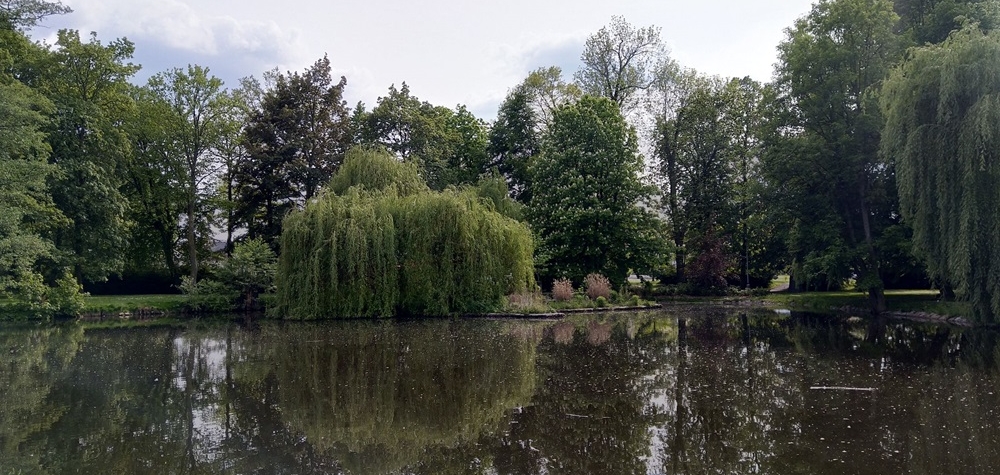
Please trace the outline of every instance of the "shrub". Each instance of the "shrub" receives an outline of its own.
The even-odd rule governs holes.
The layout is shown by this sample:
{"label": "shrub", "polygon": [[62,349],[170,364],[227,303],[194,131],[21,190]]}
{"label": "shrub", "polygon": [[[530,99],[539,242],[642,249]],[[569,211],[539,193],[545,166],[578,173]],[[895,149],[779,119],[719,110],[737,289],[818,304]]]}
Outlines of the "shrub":
{"label": "shrub", "polygon": [[608,300],[603,296],[598,296],[595,301],[596,307],[603,308],[608,306]]}
{"label": "shrub", "polygon": [[66,269],[62,276],[56,281],[56,285],[48,290],[49,300],[56,316],[78,316],[83,309],[85,304],[85,295],[82,291],[82,287],[71,273]]}
{"label": "shrub", "polygon": [[612,288],[609,280],[603,275],[595,273],[591,273],[586,276],[584,280],[584,284],[586,289],[586,293],[589,298],[593,300],[602,297],[606,300],[610,297]]}
{"label": "shrub", "polygon": [[632,295],[628,302],[629,306],[636,307],[640,306],[641,305],[641,301],[639,296],[637,295]]}
{"label": "shrub", "polygon": [[557,301],[568,301],[573,298],[574,290],[571,281],[565,277],[554,281],[553,284],[552,297]]}

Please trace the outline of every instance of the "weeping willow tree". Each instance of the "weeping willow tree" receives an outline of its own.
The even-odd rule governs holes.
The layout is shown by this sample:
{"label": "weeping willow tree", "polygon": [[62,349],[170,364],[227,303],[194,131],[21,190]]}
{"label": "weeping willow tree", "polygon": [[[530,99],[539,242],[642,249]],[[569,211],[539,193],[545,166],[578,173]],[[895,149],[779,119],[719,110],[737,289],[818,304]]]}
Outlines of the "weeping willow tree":
{"label": "weeping willow tree", "polygon": [[505,295],[534,287],[531,234],[524,225],[498,213],[490,200],[481,199],[474,189],[430,192],[411,165],[398,162],[385,152],[361,148],[348,154],[343,165],[326,190],[301,211],[290,214],[284,222],[277,276],[277,313],[297,320],[336,317],[386,317],[400,314],[425,316],[492,312],[502,306]]}
{"label": "weeping willow tree", "polygon": [[[510,409],[529,404],[536,385],[536,348],[539,340],[505,331],[510,323],[479,321],[458,327],[445,320],[423,320],[396,325],[378,321],[287,327],[263,326],[260,339],[248,349],[247,364],[264,360],[277,381],[281,419],[293,432],[303,434],[307,442],[319,452],[337,459],[349,473],[400,473],[405,466],[414,466],[432,449],[475,443],[482,435],[496,435],[509,425]],[[532,324],[541,334],[540,324]],[[289,344],[274,345],[275,340]]]}
{"label": "weeping willow tree", "polygon": [[976,317],[984,321],[996,321],[1000,313],[1000,73],[1000,32],[983,33],[974,23],[955,32],[942,44],[911,49],[908,59],[893,72],[883,88],[882,106],[887,116],[881,151],[896,163],[898,187],[902,216],[913,226],[915,251],[924,259],[931,274],[955,289],[958,296],[971,302]]}

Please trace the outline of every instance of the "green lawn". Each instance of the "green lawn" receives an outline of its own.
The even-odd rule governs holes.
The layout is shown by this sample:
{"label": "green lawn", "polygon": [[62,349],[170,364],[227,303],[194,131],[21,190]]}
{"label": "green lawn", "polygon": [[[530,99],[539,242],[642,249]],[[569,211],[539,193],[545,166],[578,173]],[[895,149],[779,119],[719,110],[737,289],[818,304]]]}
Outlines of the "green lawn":
{"label": "green lawn", "polygon": [[153,294],[151,295],[127,295],[93,296],[86,297],[84,312],[113,312],[132,311],[140,309],[149,309],[165,311],[179,310],[188,298],[184,295],[174,294]]}

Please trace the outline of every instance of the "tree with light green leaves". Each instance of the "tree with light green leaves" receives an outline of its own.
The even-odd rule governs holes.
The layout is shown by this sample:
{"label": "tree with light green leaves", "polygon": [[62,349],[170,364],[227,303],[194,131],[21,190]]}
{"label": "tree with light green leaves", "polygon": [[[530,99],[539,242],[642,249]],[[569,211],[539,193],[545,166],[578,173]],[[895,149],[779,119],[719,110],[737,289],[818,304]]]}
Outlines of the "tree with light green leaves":
{"label": "tree with light green leaves", "polygon": [[585,96],[578,101],[558,107],[544,139],[542,151],[533,167],[533,196],[528,211],[529,222],[540,241],[537,256],[540,275],[545,283],[564,275],[580,283],[588,273],[602,273],[616,283],[624,283],[628,269],[646,273],[661,262],[665,244],[660,237],[659,220],[639,204],[650,195],[651,188],[644,185],[640,177],[643,166],[635,132],[624,120],[616,103],[604,97]]}
{"label": "tree with light green leaves", "polygon": [[975,317],[986,322],[996,322],[1000,314],[1000,232],[1000,146],[1000,76],[1000,32],[983,33],[976,24],[968,24],[940,44],[912,49],[904,63],[895,69],[883,88],[882,105],[886,118],[882,146],[883,156],[895,163],[901,211],[904,218],[912,227],[915,250],[927,265],[931,274],[947,286],[954,286],[958,296],[971,302]]}
{"label": "tree with light green leaves", "polygon": [[322,194],[285,218],[281,238],[281,251],[276,277],[277,292],[275,314],[286,318],[301,319],[481,314],[501,310],[507,295],[534,289],[533,242],[528,227],[495,211],[491,203],[469,190],[431,191],[419,174],[417,164],[401,162],[384,150],[359,148],[349,152],[343,165]]}

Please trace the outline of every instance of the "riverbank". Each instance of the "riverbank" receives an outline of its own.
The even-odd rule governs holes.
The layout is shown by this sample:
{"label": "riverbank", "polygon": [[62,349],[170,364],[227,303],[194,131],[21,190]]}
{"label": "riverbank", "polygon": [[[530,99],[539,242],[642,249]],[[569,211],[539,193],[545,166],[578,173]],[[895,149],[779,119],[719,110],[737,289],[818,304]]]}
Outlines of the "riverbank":
{"label": "riverbank", "polygon": [[[886,317],[933,322],[947,323],[965,326],[974,326],[974,320],[970,305],[965,302],[952,302],[940,301],[940,293],[935,290],[886,290]],[[772,293],[760,299],[762,304],[771,308],[799,311],[863,314],[868,312],[868,298],[866,293],[854,291],[839,291],[835,292],[808,292],[798,293],[778,292]]]}

